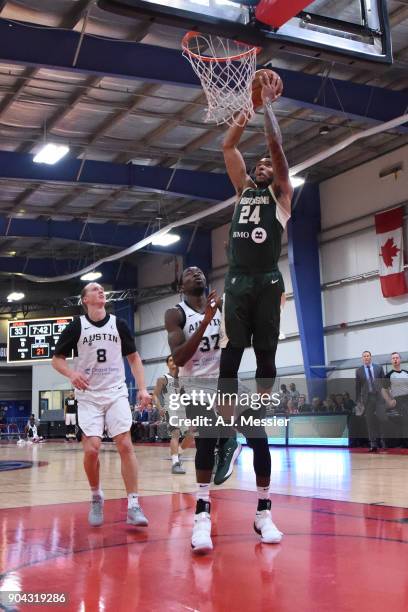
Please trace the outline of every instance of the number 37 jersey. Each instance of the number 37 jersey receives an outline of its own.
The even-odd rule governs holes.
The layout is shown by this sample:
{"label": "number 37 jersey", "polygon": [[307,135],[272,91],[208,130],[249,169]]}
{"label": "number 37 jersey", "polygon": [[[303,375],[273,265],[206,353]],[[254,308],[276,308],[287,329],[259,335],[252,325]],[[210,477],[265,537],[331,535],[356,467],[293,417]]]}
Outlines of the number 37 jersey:
{"label": "number 37 jersey", "polygon": [[89,391],[102,391],[118,387],[125,382],[125,373],[123,357],[132,353],[136,352],[135,342],[125,321],[118,319],[113,315],[107,315],[103,320],[95,322],[85,315],[75,319],[65,328],[57,344],[55,351],[56,355],[70,356],[72,350],[74,354],[74,370],[83,374],[88,379]]}
{"label": "number 37 jersey", "polygon": [[[190,360],[185,365],[179,369],[179,375],[180,379],[186,377],[213,378],[218,378],[219,371],[220,355],[219,339],[221,319],[221,313],[218,308],[212,320],[207,327],[197,350]],[[204,318],[204,314],[198,312],[192,308],[184,300],[176,306],[182,312],[183,320],[181,325],[186,340],[192,336]]]}

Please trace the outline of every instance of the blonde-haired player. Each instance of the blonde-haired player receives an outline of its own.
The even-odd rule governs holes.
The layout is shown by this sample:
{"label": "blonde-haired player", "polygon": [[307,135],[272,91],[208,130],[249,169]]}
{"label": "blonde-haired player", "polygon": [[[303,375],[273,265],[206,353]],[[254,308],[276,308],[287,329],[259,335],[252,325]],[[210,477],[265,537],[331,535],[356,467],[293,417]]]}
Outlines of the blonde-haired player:
{"label": "blonde-haired player", "polygon": [[[84,467],[92,493],[91,507],[88,518],[90,525],[99,527],[103,522],[103,510],[104,496],[101,488],[99,469],[99,454],[103,433],[106,427],[109,436],[113,438],[120,456],[121,464],[121,471],[128,497],[127,523],[139,526],[147,526],[148,522],[139,504],[138,491],[137,462],[130,436],[132,416],[128,398],[123,358],[126,357],[138,386],[138,399],[142,406],[148,405],[151,399],[146,389],[143,366],[139,355],[136,350],[135,342],[126,322],[105,311],[106,297],[102,286],[94,282],[86,285],[82,291],[81,296],[85,314],[74,319],[64,330],[56,346],[52,364],[55,369],[70,380],[75,390],[75,395],[78,402],[78,422],[83,433]],[[65,359],[73,352],[75,357],[72,369]]]}

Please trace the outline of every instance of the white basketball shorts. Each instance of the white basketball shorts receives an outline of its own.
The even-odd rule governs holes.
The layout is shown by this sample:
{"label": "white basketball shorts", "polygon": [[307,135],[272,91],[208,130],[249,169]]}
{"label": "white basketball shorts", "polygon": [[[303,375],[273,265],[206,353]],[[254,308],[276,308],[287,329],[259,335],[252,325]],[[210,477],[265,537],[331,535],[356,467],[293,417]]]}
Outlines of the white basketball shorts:
{"label": "white basketball shorts", "polygon": [[75,426],[76,424],[76,414],[74,413],[66,413],[65,418],[65,422],[66,426],[73,425]]}
{"label": "white basketball shorts", "polygon": [[89,437],[94,436],[102,438],[104,430],[106,429],[109,437],[113,438],[120,434],[130,431],[132,423],[132,416],[128,398],[128,392],[126,384],[121,384],[123,385],[102,391],[78,390],[75,391],[75,396],[78,402],[78,422],[81,429],[85,435]]}

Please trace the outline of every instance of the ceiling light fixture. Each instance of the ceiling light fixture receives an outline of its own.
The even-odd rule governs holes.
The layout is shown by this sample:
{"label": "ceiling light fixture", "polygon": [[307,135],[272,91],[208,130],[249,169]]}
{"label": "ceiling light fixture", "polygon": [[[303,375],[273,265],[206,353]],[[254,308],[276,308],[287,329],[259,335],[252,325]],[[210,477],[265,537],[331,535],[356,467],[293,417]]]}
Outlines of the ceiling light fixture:
{"label": "ceiling light fixture", "polygon": [[13,302],[22,300],[25,296],[26,295],[22,292],[12,291],[7,297],[7,301],[9,302]]}
{"label": "ceiling light fixture", "polygon": [[297,176],[290,176],[290,179],[292,187],[295,189],[305,183],[305,179],[303,177]]}
{"label": "ceiling light fixture", "polygon": [[85,274],[80,277],[80,280],[84,281],[88,281],[91,282],[96,280],[102,277],[102,273],[97,271],[92,271]]}
{"label": "ceiling light fixture", "polygon": [[330,127],[326,125],[320,127],[319,132],[320,135],[328,135],[326,134],[330,133]]}
{"label": "ceiling light fixture", "polygon": [[70,150],[68,146],[52,144],[53,143],[49,143],[43,145],[40,150],[32,160],[36,163],[41,163],[50,165],[54,165],[64,157]]}
{"label": "ceiling light fixture", "polygon": [[168,233],[166,233],[152,239],[152,243],[151,244],[155,246],[168,246],[177,242],[180,240],[180,235],[176,234]]}

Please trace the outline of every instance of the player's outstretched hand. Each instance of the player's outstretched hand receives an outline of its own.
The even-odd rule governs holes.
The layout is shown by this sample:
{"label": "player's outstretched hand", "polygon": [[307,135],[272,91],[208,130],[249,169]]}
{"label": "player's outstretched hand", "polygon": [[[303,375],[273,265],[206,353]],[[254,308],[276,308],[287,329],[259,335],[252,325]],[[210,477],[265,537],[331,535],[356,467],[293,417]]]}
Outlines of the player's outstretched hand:
{"label": "player's outstretched hand", "polygon": [[72,383],[72,384],[75,388],[81,390],[85,390],[89,388],[88,381],[80,372],[75,371],[74,370],[70,376],[70,379]]}
{"label": "player's outstretched hand", "polygon": [[146,389],[140,389],[138,393],[138,400],[142,408],[148,407],[148,406],[152,404],[152,396],[148,393]]}
{"label": "player's outstretched hand", "polygon": [[275,72],[270,78],[266,72],[264,72],[260,78],[262,86],[261,95],[264,105],[268,100],[273,102],[281,96],[281,80],[279,76]]}
{"label": "player's outstretched hand", "polygon": [[218,301],[219,299],[215,290],[214,290],[209,293],[207,300],[205,312],[203,321],[208,325],[210,323],[216,312],[218,307]]}

